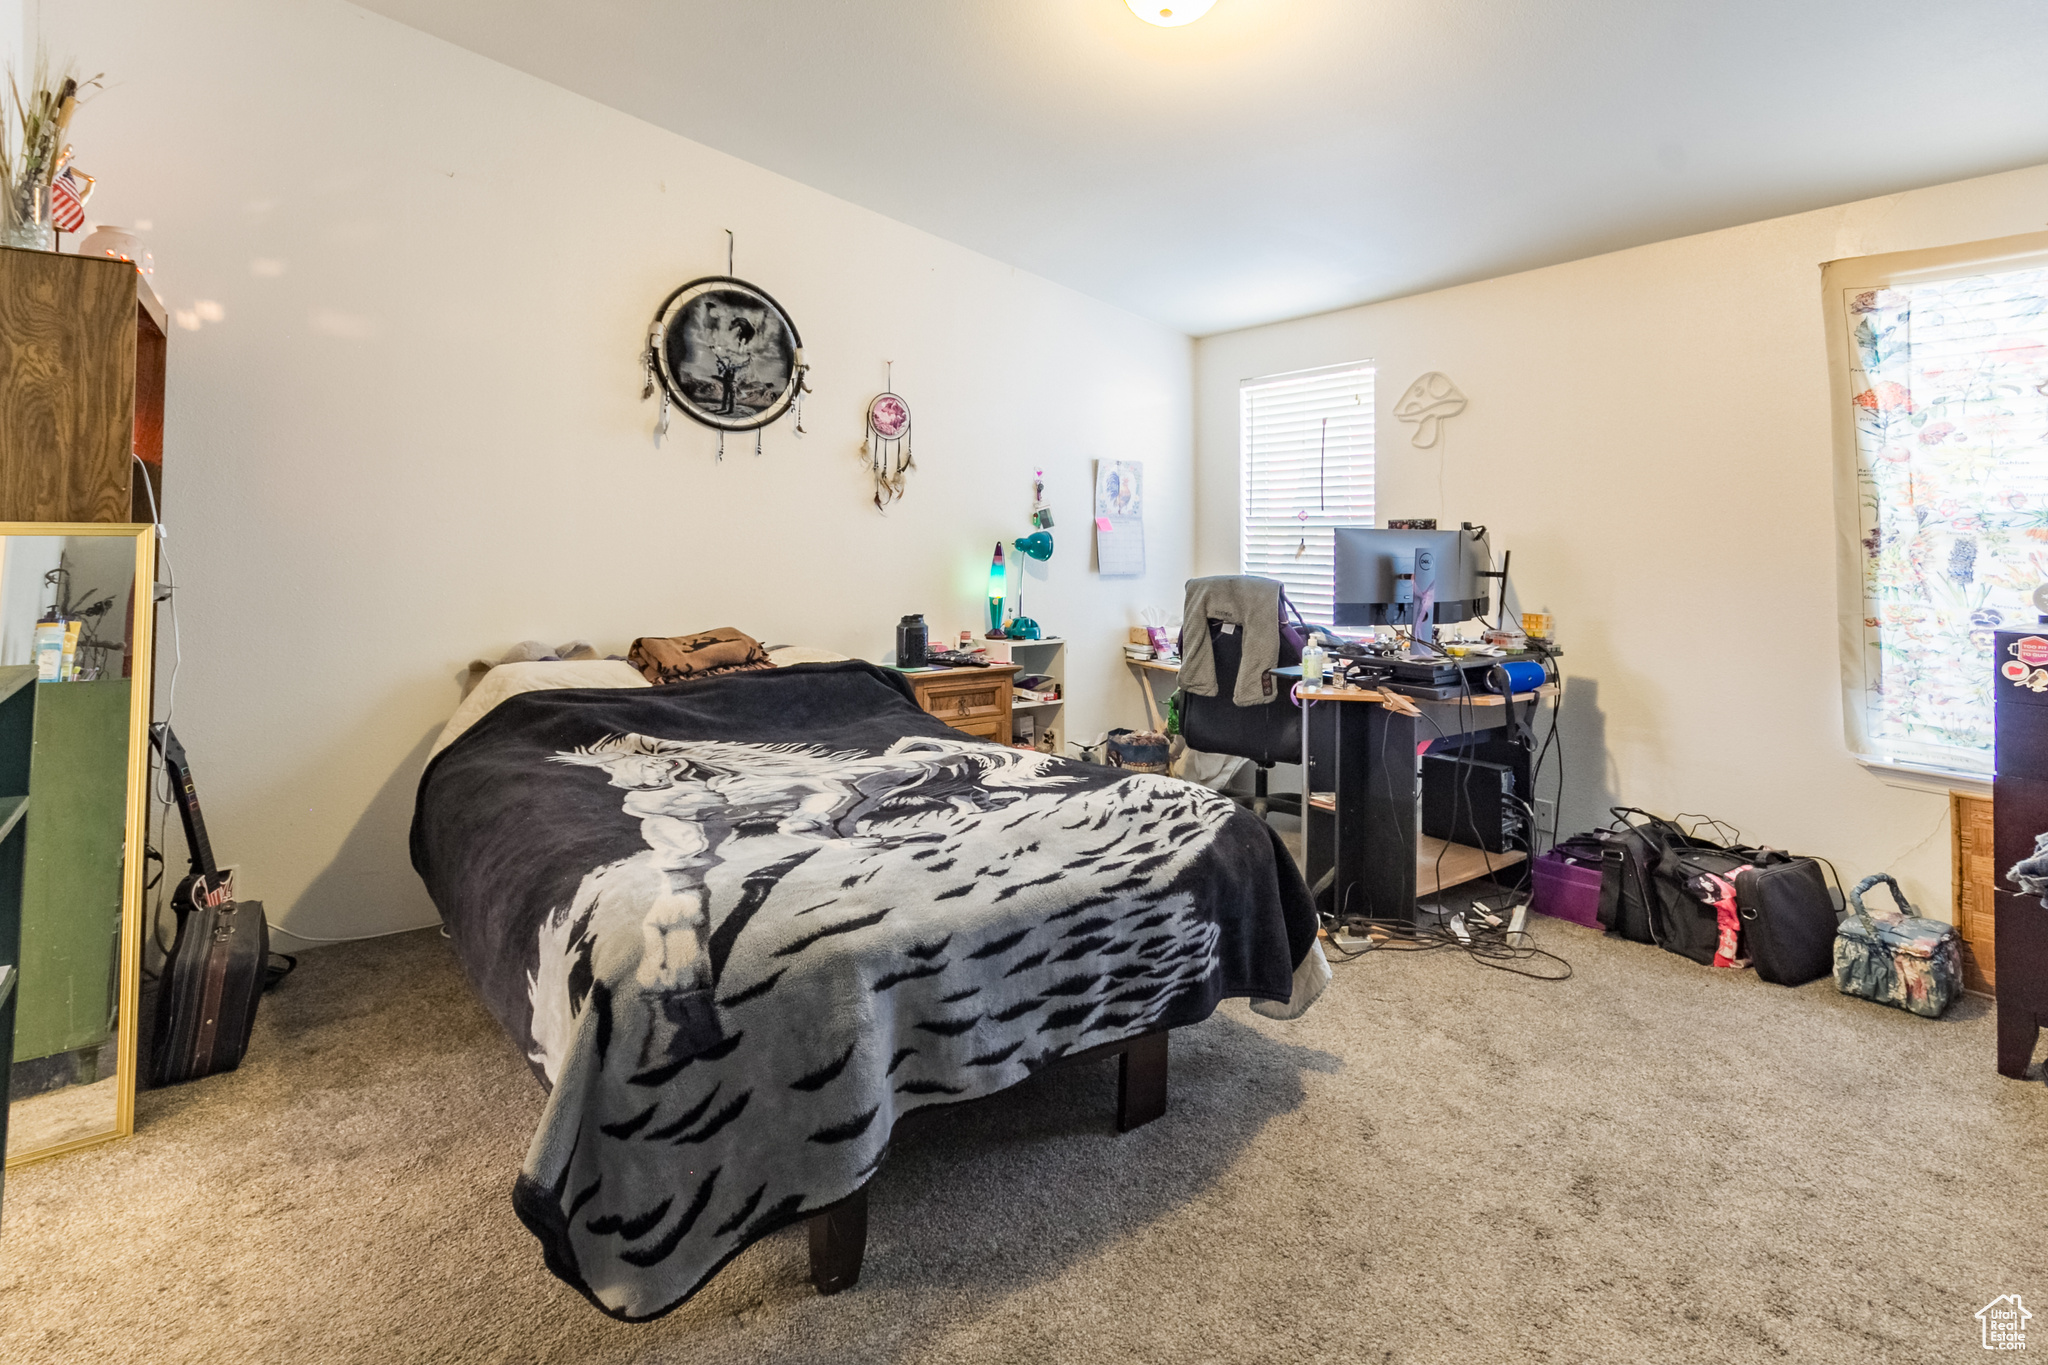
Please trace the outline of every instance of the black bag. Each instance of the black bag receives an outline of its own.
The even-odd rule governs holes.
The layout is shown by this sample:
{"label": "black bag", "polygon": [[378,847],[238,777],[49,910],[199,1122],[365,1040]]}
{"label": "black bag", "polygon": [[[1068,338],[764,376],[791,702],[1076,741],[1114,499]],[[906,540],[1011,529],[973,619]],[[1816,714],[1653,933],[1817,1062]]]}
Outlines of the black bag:
{"label": "black bag", "polygon": [[[1704,965],[1712,964],[1721,945],[1718,883],[1739,886],[1738,875],[1743,868],[1769,868],[1789,863],[1790,855],[1778,850],[1745,846],[1737,842],[1736,832],[1717,821],[1699,818],[1689,830],[1679,823],[1632,808],[1613,808],[1617,822],[1638,842],[1645,856],[1651,859],[1648,893],[1644,896],[1650,939],[1659,946]],[[1700,831],[1709,827],[1724,833],[1729,840],[1726,844],[1704,837]]]}
{"label": "black bag", "polygon": [[1705,925],[1701,924],[1700,905],[1685,888],[1684,881],[1701,871],[1719,869],[1698,863],[1701,854],[1722,852],[1721,845],[1693,836],[1675,822],[1636,808],[1616,807],[1612,809],[1623,854],[1614,930],[1632,941],[1652,943],[1702,962],[1711,962],[1718,933],[1713,909],[1707,906]]}
{"label": "black bag", "polygon": [[155,1087],[174,1084],[237,1068],[245,1053],[269,969],[269,935],[261,902],[225,900],[217,906],[189,908],[180,921],[175,942],[161,973],[150,1081]]}
{"label": "black bag", "polygon": [[232,872],[224,873],[216,866],[184,750],[166,725],[153,725],[150,737],[164,759],[192,857],[192,868],[172,897],[178,923],[176,937],[159,976],[149,1081],[156,1086],[175,1084],[238,1067],[246,1051],[262,992],[291,969],[296,961],[282,954],[273,962],[262,903],[234,901]]}
{"label": "black bag", "polygon": [[1738,873],[1734,880],[1745,948],[1761,980],[1785,986],[1797,986],[1832,973],[1837,928],[1837,912],[1818,859],[1797,856],[1775,866],[1760,866]]}
{"label": "black bag", "polygon": [[[1621,932],[1622,885],[1628,874],[1628,836],[1619,831],[1602,829],[1574,835],[1555,843],[1553,851],[1574,862],[1598,866],[1603,877],[1596,914],[1599,925],[1609,933]],[[1646,920],[1642,932],[1647,935]]]}
{"label": "black bag", "polygon": [[1704,965],[1712,965],[1722,941],[1715,883],[1705,880],[1710,875],[1723,883],[1736,884],[1741,868],[1783,861],[1786,855],[1773,851],[1715,844],[1688,834],[1689,844],[1668,849],[1658,867],[1657,879],[1662,929],[1660,946]]}
{"label": "black bag", "polygon": [[[1601,866],[1602,886],[1596,915],[1603,930],[1634,942],[1659,943],[1664,917],[1660,910],[1656,870],[1672,842],[1686,837],[1674,824],[1633,808],[1614,809],[1616,826],[1577,834],[1556,844],[1556,850],[1571,859]],[[1641,816],[1640,825],[1631,821],[1630,816]]]}
{"label": "black bag", "polygon": [[[1600,865],[1603,877],[1597,918],[1604,929],[1632,941],[1651,943],[1703,964],[1711,964],[1720,945],[1719,898],[1706,873],[1733,885],[1741,927],[1737,954],[1751,956],[1763,980],[1794,986],[1831,972],[1836,913],[1817,859],[1794,857],[1780,850],[1741,845],[1735,831],[1711,819],[1696,820],[1692,828],[1636,808],[1614,807],[1614,827],[1573,836],[1558,843],[1555,850],[1576,861]],[[1711,827],[1730,841],[1722,844],[1700,833]]]}

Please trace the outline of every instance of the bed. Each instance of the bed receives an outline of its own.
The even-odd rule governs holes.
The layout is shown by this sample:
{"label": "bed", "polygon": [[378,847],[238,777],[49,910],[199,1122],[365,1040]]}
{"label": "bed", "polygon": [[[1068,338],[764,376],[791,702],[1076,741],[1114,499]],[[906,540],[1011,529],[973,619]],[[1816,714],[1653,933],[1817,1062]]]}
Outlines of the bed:
{"label": "bed", "polygon": [[754,1240],[810,1220],[814,1279],[829,1293],[858,1274],[865,1185],[884,1160],[896,1121],[915,1110],[992,1095],[1053,1062],[1114,1053],[1123,1057],[1125,1127],[1164,1111],[1167,1030],[1204,1019],[1227,997],[1285,1018],[1306,1008],[1327,977],[1307,889],[1274,832],[1223,796],[1191,783],[1084,764],[963,736],[917,708],[900,674],[856,661],[805,664],[654,687],[612,673],[594,687],[502,685],[452,728],[420,778],[410,851],[473,988],[523,1053],[549,1097],[514,1188],[514,1204],[555,1274],[613,1317],[641,1321],[672,1311]]}

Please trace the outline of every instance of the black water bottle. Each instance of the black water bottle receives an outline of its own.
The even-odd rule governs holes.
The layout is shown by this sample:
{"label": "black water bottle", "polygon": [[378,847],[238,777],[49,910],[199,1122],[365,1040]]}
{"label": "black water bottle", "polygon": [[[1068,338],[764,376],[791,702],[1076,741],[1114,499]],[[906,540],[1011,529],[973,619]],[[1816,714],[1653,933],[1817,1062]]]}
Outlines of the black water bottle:
{"label": "black water bottle", "polygon": [[897,664],[898,668],[915,668],[926,664],[928,634],[926,624],[921,614],[903,616],[896,629],[896,642]]}

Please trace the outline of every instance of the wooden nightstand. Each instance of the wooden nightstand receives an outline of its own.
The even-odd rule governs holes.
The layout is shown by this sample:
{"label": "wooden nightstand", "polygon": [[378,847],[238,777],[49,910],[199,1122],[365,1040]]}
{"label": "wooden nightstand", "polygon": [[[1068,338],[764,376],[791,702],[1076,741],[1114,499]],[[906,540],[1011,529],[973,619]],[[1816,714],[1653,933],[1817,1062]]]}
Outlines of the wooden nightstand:
{"label": "wooden nightstand", "polygon": [[919,705],[952,727],[969,734],[1009,745],[1011,736],[1012,679],[1021,666],[1010,662],[980,667],[964,667],[903,674],[913,688]]}

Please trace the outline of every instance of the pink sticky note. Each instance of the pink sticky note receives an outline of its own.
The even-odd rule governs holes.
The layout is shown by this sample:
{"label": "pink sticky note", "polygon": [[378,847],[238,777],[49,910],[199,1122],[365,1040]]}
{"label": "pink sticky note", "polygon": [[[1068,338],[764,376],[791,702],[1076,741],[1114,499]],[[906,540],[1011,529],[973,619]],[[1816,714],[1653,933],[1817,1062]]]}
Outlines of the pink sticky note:
{"label": "pink sticky note", "polygon": [[1102,532],[1108,532],[1112,529],[1109,517],[1098,517],[1095,520],[1096,528]]}

